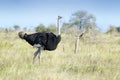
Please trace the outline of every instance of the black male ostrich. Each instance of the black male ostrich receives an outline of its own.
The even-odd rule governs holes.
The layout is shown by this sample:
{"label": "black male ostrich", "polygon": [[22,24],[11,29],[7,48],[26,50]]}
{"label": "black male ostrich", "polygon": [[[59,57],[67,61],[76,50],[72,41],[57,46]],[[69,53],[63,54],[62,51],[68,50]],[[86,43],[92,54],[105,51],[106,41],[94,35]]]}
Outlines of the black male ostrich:
{"label": "black male ostrich", "polygon": [[59,29],[58,33],[59,31],[58,35],[53,34],[55,33],[49,32],[51,33],[45,32],[40,32],[32,34],[28,34],[23,32],[19,32],[18,34],[20,38],[25,40],[31,45],[34,47],[37,47],[38,49],[34,54],[33,61],[33,65],[35,60],[35,59],[38,54],[39,63],[40,65],[40,60],[41,50],[46,50],[51,51],[56,49],[58,44],[61,40],[60,29],[59,24],[59,20],[63,17],[59,16],[58,17],[58,31]]}

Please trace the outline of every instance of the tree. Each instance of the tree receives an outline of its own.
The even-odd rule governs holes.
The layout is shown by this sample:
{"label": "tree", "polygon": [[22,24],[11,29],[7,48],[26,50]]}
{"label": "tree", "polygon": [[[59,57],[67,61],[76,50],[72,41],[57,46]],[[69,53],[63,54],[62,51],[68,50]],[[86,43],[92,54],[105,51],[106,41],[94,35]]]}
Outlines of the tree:
{"label": "tree", "polygon": [[36,33],[37,32],[46,31],[46,29],[44,25],[43,24],[41,24],[39,25],[35,28]]}
{"label": "tree", "polygon": [[55,33],[56,31],[56,25],[52,24],[47,27],[46,27],[42,24],[38,25],[35,29],[36,32],[43,32],[41,31],[53,32]]}
{"label": "tree", "polygon": [[57,29],[56,30],[56,25],[52,24],[48,26],[47,29],[48,32],[54,32],[55,33]]}
{"label": "tree", "polygon": [[116,27],[117,32],[120,32],[120,26],[118,27]]}
{"label": "tree", "polygon": [[15,25],[14,28],[15,30],[19,30],[20,28],[20,26],[19,25]]}
{"label": "tree", "polygon": [[27,27],[24,27],[23,30],[26,31],[27,31]]}
{"label": "tree", "polygon": [[112,25],[110,25],[110,27],[108,31],[106,32],[112,34],[117,32],[116,26]]}
{"label": "tree", "polygon": [[87,29],[85,30],[94,29],[96,26],[96,22],[95,24],[96,18],[91,14],[89,14],[85,11],[79,11],[75,12],[73,15],[72,13],[72,18],[70,20],[70,24],[73,25],[77,26],[78,29],[82,30]]}

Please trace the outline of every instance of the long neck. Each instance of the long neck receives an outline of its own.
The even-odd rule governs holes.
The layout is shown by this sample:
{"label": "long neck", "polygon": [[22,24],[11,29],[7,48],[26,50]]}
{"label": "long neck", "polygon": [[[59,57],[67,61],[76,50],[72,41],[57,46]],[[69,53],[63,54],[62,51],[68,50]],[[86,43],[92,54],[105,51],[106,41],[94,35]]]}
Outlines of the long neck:
{"label": "long neck", "polygon": [[61,33],[60,28],[60,18],[58,18],[57,23],[58,31],[58,35],[62,34]]}
{"label": "long neck", "polygon": [[61,34],[60,27],[59,25],[58,30],[58,35],[60,35]]}

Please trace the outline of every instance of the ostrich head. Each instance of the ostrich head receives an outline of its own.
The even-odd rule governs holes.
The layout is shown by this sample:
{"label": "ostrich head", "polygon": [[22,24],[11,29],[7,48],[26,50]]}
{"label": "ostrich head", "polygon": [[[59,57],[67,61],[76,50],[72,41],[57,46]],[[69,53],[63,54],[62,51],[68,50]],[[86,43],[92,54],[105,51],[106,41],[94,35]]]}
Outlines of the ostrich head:
{"label": "ostrich head", "polygon": [[27,33],[21,31],[21,32],[18,33],[19,37],[22,39],[25,37],[23,36]]}

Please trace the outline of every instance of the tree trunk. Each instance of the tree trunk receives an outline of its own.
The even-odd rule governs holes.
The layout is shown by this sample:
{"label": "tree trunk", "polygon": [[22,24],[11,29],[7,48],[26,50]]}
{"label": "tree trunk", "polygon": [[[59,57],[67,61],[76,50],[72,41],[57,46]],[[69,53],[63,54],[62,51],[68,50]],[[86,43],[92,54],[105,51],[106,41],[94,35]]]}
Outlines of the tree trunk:
{"label": "tree trunk", "polygon": [[79,37],[78,35],[75,43],[75,49],[74,53],[76,54],[78,50],[79,38]]}
{"label": "tree trunk", "polygon": [[83,33],[79,35],[78,35],[75,42],[75,49],[74,53],[76,54],[78,52],[79,42],[80,38],[82,37],[84,33]]}

